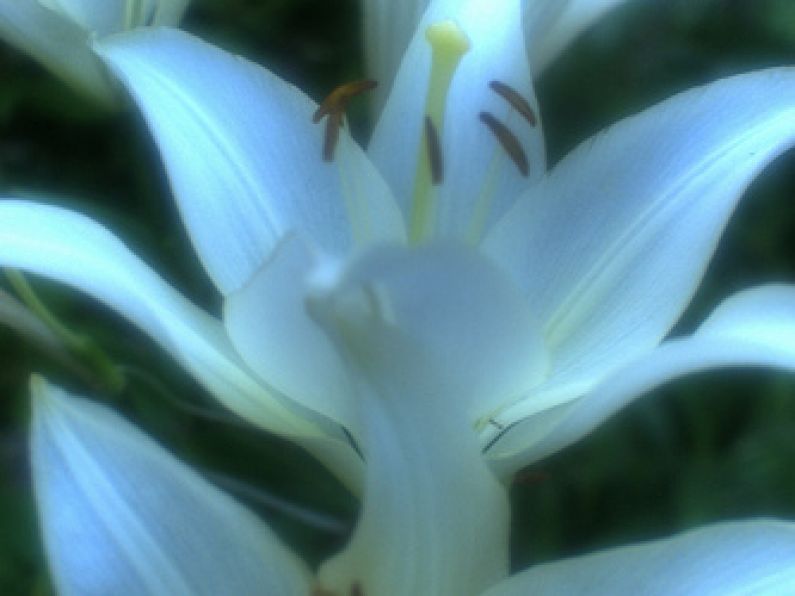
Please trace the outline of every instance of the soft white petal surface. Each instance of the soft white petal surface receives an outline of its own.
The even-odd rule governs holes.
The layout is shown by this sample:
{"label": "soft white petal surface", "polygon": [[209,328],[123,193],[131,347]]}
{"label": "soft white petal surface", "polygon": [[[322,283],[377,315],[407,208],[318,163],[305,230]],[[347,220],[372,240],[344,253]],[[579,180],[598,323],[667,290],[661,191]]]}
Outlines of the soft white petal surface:
{"label": "soft white petal surface", "polygon": [[[484,463],[465,405],[467,396],[451,373],[457,365],[461,375],[477,383],[476,376],[494,377],[499,386],[501,370],[484,367],[466,371],[471,364],[458,342],[471,346],[479,343],[487,360],[491,349],[501,341],[507,347],[511,340],[495,338],[485,321],[506,313],[482,316],[477,301],[455,291],[492,276],[487,263],[474,253],[436,247],[420,252],[384,250],[367,255],[347,269],[316,278],[316,289],[311,301],[312,313],[321,321],[346,362],[351,392],[356,396],[367,475],[362,512],[352,540],[343,552],[320,569],[320,584],[341,594],[357,593],[350,587],[359,582],[362,594],[458,596],[475,595],[507,574],[508,510],[506,490],[494,477]],[[446,307],[434,298],[435,291],[446,286],[455,299]],[[447,352],[439,352],[442,342],[449,343]]]}
{"label": "soft white petal surface", "polygon": [[439,187],[437,232],[447,236],[476,236],[511,204],[528,182],[519,172],[495,138],[478,118],[480,111],[488,111],[509,124],[523,144],[529,157],[532,179],[540,176],[545,169],[543,143],[539,126],[533,128],[509,107],[508,103],[493,92],[488,85],[493,80],[499,80],[511,86],[535,106],[536,102],[522,33],[520,0],[436,0],[430,4],[406,52],[390,95],[374,133],[368,151],[390,185],[405,213],[409,212],[424,118],[432,52],[425,36],[428,25],[449,20],[455,21],[469,38],[472,48],[462,59],[451,85],[441,142],[444,165],[444,183]]}
{"label": "soft white petal surface", "polygon": [[[435,354],[437,366],[449,377],[450,391],[456,402],[449,407],[464,410],[476,420],[519,397],[540,381],[547,369],[546,355],[535,325],[520,293],[508,277],[468,247],[443,246],[409,251],[395,247],[378,249],[357,260],[356,275],[377,279],[373,292],[389,294],[388,315],[393,323],[422,342]],[[309,278],[330,264],[318,261],[304,242],[294,236],[278,247],[273,257],[240,292],[230,295],[225,304],[225,322],[233,344],[251,368],[282,393],[346,426],[355,433],[355,407],[346,372],[337,352],[305,308]]]}
{"label": "soft white petal surface", "polygon": [[47,8],[36,0],[0,0],[0,37],[38,61],[51,71],[82,91],[104,103],[111,104],[115,98],[110,79],[104,67],[89,47],[89,33],[64,15]]}
{"label": "soft white petal surface", "polygon": [[129,89],[144,114],[162,154],[177,202],[195,247],[207,271],[223,294],[239,288],[259,269],[282,236],[294,229],[306,234],[328,252],[344,253],[357,241],[402,239],[402,220],[388,188],[356,144],[342,131],[334,163],[321,162],[325,125],[311,123],[316,105],[303,93],[257,65],[223,51],[182,32],[168,29],[148,29],[113,37],[96,48]]}
{"label": "soft white petal surface", "polygon": [[[574,401],[544,410],[529,399],[527,403],[505,412],[503,422],[514,421],[528,415],[505,433],[487,453],[502,476],[508,477],[523,467],[563,448],[580,439],[630,402],[666,382],[685,375],[714,368],[734,366],[753,366],[776,367],[795,372],[795,286],[771,285],[751,289],[734,295],[722,303],[692,336],[666,341],[661,346],[613,373],[588,394]],[[537,398],[543,403],[544,397],[542,392]],[[530,415],[529,408],[538,412]]]}
{"label": "soft white petal surface", "polygon": [[473,416],[481,416],[540,382],[547,369],[546,353],[537,331],[537,327],[518,290],[507,276],[486,258],[467,246],[438,243],[415,249],[387,247],[372,250],[344,269],[346,284],[355,289],[344,295],[363,302],[376,304],[380,317],[422,346],[440,378],[445,378],[450,409],[462,410]]}
{"label": "soft white petal surface", "polygon": [[752,520],[714,524],[668,538],[594,553],[589,555],[532,567],[486,592],[484,596],[512,596],[607,595],[642,594],[646,596],[705,596],[790,594],[795,583],[795,524],[771,520]]}
{"label": "soft white petal surface", "polygon": [[295,236],[290,236],[275,249],[270,260],[238,291],[228,296],[224,305],[224,321],[231,341],[249,367],[271,386],[312,409],[348,426],[353,419],[348,385],[341,360],[326,336],[306,312],[307,279],[316,265],[316,257],[308,245]]}
{"label": "soft white petal surface", "polygon": [[427,0],[363,0],[365,53],[368,75],[380,83],[373,95],[374,103],[379,111],[385,101],[403,56],[429,1]]}
{"label": "soft white petal surface", "polygon": [[62,596],[162,596],[184,594],[213,596],[218,594],[253,595],[271,594],[304,596],[308,593],[309,573],[304,566],[259,519],[192,471],[111,410],[86,400],[72,397],[34,377],[31,443],[34,484],[49,565],[56,587]]}
{"label": "soft white petal surface", "polygon": [[684,93],[615,126],[579,147],[553,170],[548,178],[527,194],[492,232],[485,249],[508,267],[525,286],[531,309],[544,322],[546,339],[552,354],[554,380],[561,392],[573,397],[584,392],[609,371],[656,345],[669,330],[692,297],[734,207],[755,175],[795,141],[795,70],[782,68],[733,77]]}
{"label": "soft white petal surface", "polygon": [[524,20],[529,56],[536,76],[542,73],[549,65],[576,37],[608,12],[624,4],[627,0],[524,0]]}

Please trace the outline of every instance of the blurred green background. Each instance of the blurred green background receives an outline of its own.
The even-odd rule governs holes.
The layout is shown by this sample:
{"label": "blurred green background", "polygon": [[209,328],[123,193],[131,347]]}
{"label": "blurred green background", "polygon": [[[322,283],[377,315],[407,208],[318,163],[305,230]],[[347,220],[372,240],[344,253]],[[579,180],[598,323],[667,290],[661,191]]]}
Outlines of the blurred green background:
{"label": "blurred green background", "polygon": [[[635,403],[583,442],[525,471],[513,486],[515,567],[630,541],[659,536],[707,522],[747,516],[795,516],[795,377],[758,369],[704,374],[672,383]],[[290,444],[243,426],[213,405],[202,390],[142,334],[110,312],[75,292],[34,278],[33,285],[56,314],[73,328],[94,338],[113,361],[132,370],[122,391],[111,392],[55,363],[8,329],[0,332],[0,594],[46,594],[48,590],[31,495],[27,457],[28,377],[34,370],[75,391],[110,402],[179,455],[256,509],[290,542],[316,562],[340,547],[356,516],[356,503],[323,469]],[[202,306],[217,313],[220,301],[193,256],[177,217],[154,146],[133,109],[112,116],[98,111],[24,56],[2,46],[0,53],[0,192],[35,196],[73,207],[104,222],[169,281]],[[755,68],[792,63],[795,56],[795,2],[787,0],[635,0],[581,38],[538,83],[551,164],[580,141],[610,123],[688,87]],[[363,75],[359,9],[356,0],[194,0],[184,28],[260,62],[320,99],[334,86]],[[723,296],[742,288],[769,281],[795,281],[795,160],[790,154],[777,161],[749,190],[721,243],[702,288],[675,333],[689,332]]]}

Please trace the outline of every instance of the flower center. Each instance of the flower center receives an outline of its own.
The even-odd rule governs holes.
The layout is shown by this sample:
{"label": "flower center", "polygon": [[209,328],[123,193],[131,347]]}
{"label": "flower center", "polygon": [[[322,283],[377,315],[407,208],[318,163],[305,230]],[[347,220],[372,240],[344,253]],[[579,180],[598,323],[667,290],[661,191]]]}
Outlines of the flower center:
{"label": "flower center", "polygon": [[[444,235],[445,222],[460,196],[455,189],[455,177],[450,177],[452,188],[445,183],[445,169],[460,173],[460,163],[456,162],[458,152],[444,136],[445,118],[454,77],[464,56],[471,48],[469,37],[455,22],[448,20],[434,23],[426,28],[425,37],[430,49],[430,65],[419,139],[416,147],[402,147],[395,150],[416,150],[416,165],[409,194],[407,198],[406,228],[408,243],[415,246],[425,243],[436,235]],[[496,139],[491,155],[483,161],[488,164],[482,177],[476,177],[463,194],[475,191],[471,197],[466,197],[464,208],[471,211],[462,228],[453,233],[473,245],[478,245],[493,213],[495,201],[504,185],[505,168],[515,167],[521,176],[528,177],[533,166],[518,135],[514,133],[516,117],[526,126],[535,127],[538,119],[530,102],[512,87],[501,81],[482,82],[509,105],[509,111],[501,110],[499,106],[473,113]],[[368,231],[368,217],[360,206],[367,203],[367,190],[358,182],[356,168],[346,161],[345,143],[351,142],[344,130],[346,109],[354,98],[377,87],[377,82],[370,80],[360,80],[345,84],[333,90],[317,109],[313,117],[315,124],[326,118],[322,153],[324,162],[334,162],[339,171],[345,203],[355,240],[359,243],[372,238]],[[464,126],[478,126],[468,116]],[[452,168],[447,167],[447,157],[451,157]],[[497,113],[506,113],[499,119]]]}

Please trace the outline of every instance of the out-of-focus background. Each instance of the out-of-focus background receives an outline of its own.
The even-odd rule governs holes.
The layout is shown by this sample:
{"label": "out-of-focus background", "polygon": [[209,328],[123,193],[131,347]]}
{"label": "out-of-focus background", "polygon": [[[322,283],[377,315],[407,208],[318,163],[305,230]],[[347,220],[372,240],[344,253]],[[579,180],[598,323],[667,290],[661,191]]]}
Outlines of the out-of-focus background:
{"label": "out-of-focus background", "polygon": [[[749,516],[795,517],[795,377],[765,370],[706,373],[672,383],[635,403],[583,442],[525,471],[513,487],[515,567],[617,544],[659,536],[707,522]],[[356,516],[356,503],[322,468],[290,444],[241,425],[224,412],[152,342],[114,314],[72,290],[31,277],[34,288],[63,322],[92,339],[126,374],[126,387],[115,391],[56,362],[9,330],[0,327],[0,594],[49,594],[30,486],[27,456],[28,381],[31,371],[42,372],[57,383],[112,404],[180,456],[257,510],[293,545],[316,563],[342,544]],[[178,289],[217,314],[220,301],[193,256],[175,210],[153,144],[133,108],[112,116],[97,110],[27,58],[2,45],[0,55],[0,194],[32,196],[77,209],[104,222]],[[683,89],[734,73],[795,62],[795,3],[790,0],[634,0],[582,37],[537,84],[551,163],[599,129]],[[263,64],[320,99],[336,85],[363,76],[358,2],[354,0],[194,0],[183,26],[190,31]],[[790,154],[777,161],[749,190],[721,243],[705,281],[675,333],[688,332],[726,294],[767,281],[795,281],[795,159]],[[366,132],[364,110],[356,124]]]}

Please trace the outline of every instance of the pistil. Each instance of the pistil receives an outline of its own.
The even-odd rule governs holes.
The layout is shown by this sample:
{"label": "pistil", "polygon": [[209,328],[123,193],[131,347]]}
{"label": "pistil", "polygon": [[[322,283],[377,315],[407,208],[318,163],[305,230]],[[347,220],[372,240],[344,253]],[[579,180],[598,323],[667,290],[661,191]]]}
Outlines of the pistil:
{"label": "pistil", "polygon": [[[432,55],[430,76],[426,99],[425,110],[427,119],[432,126],[424,125],[421,139],[413,192],[409,225],[409,241],[413,244],[418,244],[428,237],[433,226],[435,194],[434,186],[441,183],[440,168],[434,169],[434,165],[441,163],[441,143],[447,98],[454,74],[461,60],[470,47],[469,39],[463,31],[451,20],[430,25],[426,31],[426,39],[431,47]],[[435,143],[436,151],[430,149],[431,143]],[[428,135],[435,135],[436,139],[431,139]]]}

